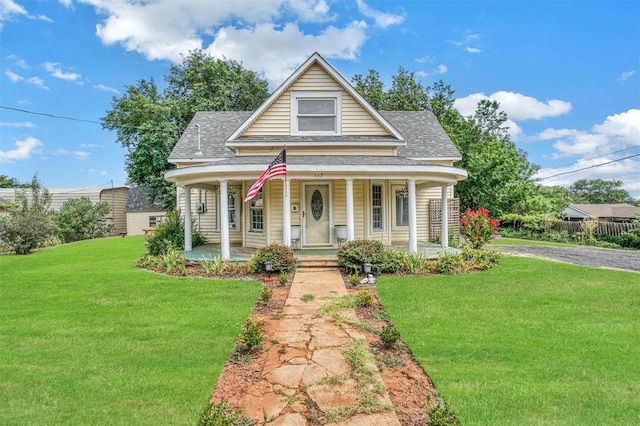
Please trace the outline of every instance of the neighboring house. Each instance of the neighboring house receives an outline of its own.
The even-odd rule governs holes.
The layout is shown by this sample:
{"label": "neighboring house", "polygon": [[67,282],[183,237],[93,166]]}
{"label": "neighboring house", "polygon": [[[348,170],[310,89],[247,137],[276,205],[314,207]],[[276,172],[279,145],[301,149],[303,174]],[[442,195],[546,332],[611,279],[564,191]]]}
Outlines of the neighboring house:
{"label": "neighboring house", "polygon": [[[441,230],[443,247],[447,246],[449,208],[455,183],[467,177],[466,171],[452,165],[462,157],[433,114],[429,111],[393,112],[377,111],[328,63],[315,52],[254,112],[197,112],[168,158],[177,168],[166,173],[165,178],[178,186],[178,205],[188,226],[195,215],[199,231],[211,242],[220,243],[222,257],[228,260],[230,242],[258,248],[274,242],[306,248],[330,248],[353,239],[377,239],[386,244],[406,243],[409,252],[417,252],[418,241],[428,241],[431,225],[437,222]],[[269,179],[254,199],[243,204],[247,190],[285,147],[286,151],[287,175]],[[434,198],[443,207],[435,214],[430,214],[430,202]],[[191,235],[185,232],[185,250],[191,250]]]}
{"label": "neighboring house", "polygon": [[128,235],[144,235],[152,231],[164,219],[166,212],[159,204],[153,203],[149,200],[146,191],[144,187],[137,186],[129,188],[128,197],[126,205],[126,227]]}
{"label": "neighboring house", "polygon": [[571,204],[564,210],[563,214],[566,221],[583,221],[589,219],[596,219],[600,222],[634,222],[640,220],[640,207],[636,207],[630,204],[624,203],[618,204]]}
{"label": "neighboring house", "polygon": [[[92,203],[105,202],[111,207],[111,211],[106,218],[107,222],[114,225],[113,234],[126,233],[126,224],[125,205],[127,198],[128,187],[117,187],[111,189],[89,188],[52,188],[48,189],[51,199],[50,208],[55,211],[59,211],[63,204],[70,199],[76,199],[84,197],[88,198]],[[7,204],[15,199],[15,195],[16,191],[26,190],[28,195],[31,189],[15,188],[0,188],[0,213],[3,211],[2,200]]]}

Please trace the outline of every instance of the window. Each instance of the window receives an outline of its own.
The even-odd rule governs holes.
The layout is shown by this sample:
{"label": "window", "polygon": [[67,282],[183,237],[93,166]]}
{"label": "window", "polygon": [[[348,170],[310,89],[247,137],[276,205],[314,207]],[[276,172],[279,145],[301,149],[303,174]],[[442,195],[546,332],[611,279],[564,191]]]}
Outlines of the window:
{"label": "window", "polygon": [[408,192],[406,187],[395,186],[394,189],[395,198],[394,201],[394,227],[407,227],[409,224],[409,205]]}
{"label": "window", "polygon": [[[241,192],[240,187],[232,186],[228,186],[228,224],[230,230],[235,230],[239,229],[239,225],[238,218],[240,217],[239,208],[239,204],[238,199]],[[220,207],[217,210],[217,226],[220,230]],[[220,205],[220,193],[218,190],[218,204],[218,208]]]}
{"label": "window", "polygon": [[157,217],[155,216],[149,216],[149,228],[155,228],[157,224]]}
{"label": "window", "polygon": [[341,125],[340,121],[341,97],[341,92],[310,92],[292,92],[292,117],[291,119],[293,135],[337,135],[341,133],[340,129]]}
{"label": "window", "polygon": [[372,221],[371,225],[373,231],[378,230],[378,231],[383,229],[383,190],[382,185],[378,184],[371,184],[371,213]]}
{"label": "window", "polygon": [[262,188],[257,195],[251,200],[250,205],[250,230],[254,232],[262,232],[264,228],[264,210],[263,193]]}

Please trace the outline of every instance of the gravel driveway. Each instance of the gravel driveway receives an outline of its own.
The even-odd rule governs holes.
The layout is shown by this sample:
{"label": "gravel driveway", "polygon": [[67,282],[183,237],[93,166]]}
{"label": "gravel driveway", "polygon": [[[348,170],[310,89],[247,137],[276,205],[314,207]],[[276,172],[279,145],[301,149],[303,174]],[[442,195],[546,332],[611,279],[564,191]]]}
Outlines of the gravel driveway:
{"label": "gravel driveway", "polygon": [[500,250],[509,251],[529,255],[553,259],[565,262],[581,265],[596,267],[606,267],[640,272],[640,251],[632,251],[616,250],[588,247],[566,247],[526,246],[499,246]]}

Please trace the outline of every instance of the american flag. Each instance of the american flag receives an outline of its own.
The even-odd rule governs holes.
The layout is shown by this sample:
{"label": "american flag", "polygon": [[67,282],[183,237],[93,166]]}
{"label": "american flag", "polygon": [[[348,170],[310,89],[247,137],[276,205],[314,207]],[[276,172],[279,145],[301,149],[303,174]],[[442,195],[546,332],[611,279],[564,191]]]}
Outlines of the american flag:
{"label": "american flag", "polygon": [[262,187],[265,182],[272,177],[282,175],[286,175],[286,149],[281,151],[277,157],[273,160],[269,166],[259,177],[256,181],[250,188],[247,193],[246,197],[244,198],[244,202],[248,202],[256,196]]}

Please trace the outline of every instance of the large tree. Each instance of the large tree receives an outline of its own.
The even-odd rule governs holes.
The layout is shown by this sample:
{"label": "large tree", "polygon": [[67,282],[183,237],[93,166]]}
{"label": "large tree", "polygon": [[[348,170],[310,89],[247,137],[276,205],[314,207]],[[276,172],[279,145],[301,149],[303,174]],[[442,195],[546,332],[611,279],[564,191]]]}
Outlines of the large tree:
{"label": "large tree", "polygon": [[197,111],[250,111],[255,109],[269,96],[268,83],[255,72],[245,69],[237,61],[216,59],[197,49],[185,57],[181,64],[173,65],[165,79],[166,87],[163,91],[159,89],[153,78],[139,80],[135,85],[127,86],[123,95],[112,99],[112,107],[102,119],[104,129],[116,131],[118,143],[127,149],[126,167],[129,183],[146,186],[150,199],[161,200],[165,209],[175,208],[175,187],[164,180],[164,173],[173,167],[166,160],[182,133]]}
{"label": "large tree", "polygon": [[623,182],[618,180],[588,179],[582,179],[575,182],[568,188],[573,202],[581,204],[605,204],[628,203],[634,203],[633,199],[627,191],[621,188]]}
{"label": "large tree", "polygon": [[0,188],[26,188],[30,186],[30,184],[26,183],[21,183],[15,178],[11,178],[5,175],[0,175]]}

